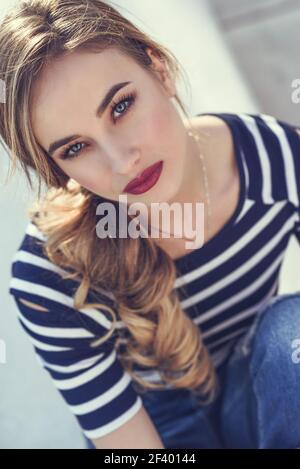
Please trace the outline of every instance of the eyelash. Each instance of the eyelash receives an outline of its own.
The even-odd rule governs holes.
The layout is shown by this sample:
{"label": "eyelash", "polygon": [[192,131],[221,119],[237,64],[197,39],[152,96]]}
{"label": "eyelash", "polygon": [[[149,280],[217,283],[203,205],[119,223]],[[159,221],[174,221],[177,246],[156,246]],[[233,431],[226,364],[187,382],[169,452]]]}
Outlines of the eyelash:
{"label": "eyelash", "polygon": [[[136,94],[135,92],[131,92],[120,97],[118,101],[119,102],[112,101],[112,103],[110,106],[110,113],[112,120],[114,123],[120,119],[122,119],[123,115],[127,114],[129,110],[134,103],[136,98]],[[82,151],[82,150],[77,151],[74,155],[70,156],[69,152],[74,146],[83,142],[78,141],[78,142],[73,143],[66,148],[63,152],[60,159],[64,160],[68,159],[72,159],[78,156]],[[121,113],[121,117],[119,117],[116,119],[113,118],[113,112],[114,114],[116,108],[121,104],[128,101],[128,103],[129,103],[125,111]]]}

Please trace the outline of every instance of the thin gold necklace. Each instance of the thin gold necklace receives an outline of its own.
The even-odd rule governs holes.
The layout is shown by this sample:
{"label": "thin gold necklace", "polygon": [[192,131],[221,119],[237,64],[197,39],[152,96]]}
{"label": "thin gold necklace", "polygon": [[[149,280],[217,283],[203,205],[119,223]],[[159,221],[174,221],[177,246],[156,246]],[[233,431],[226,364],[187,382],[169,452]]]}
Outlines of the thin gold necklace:
{"label": "thin gold necklace", "polygon": [[[193,131],[192,126],[189,126],[192,130],[188,130],[188,135],[194,138],[199,150],[199,157],[201,162],[202,170],[202,175],[203,185],[205,190],[205,194],[206,206],[208,214],[207,219],[207,227],[208,237],[210,237],[211,221],[211,202],[209,192],[209,185],[207,172],[207,168],[205,162],[205,158],[199,143],[200,139],[198,135],[196,135]],[[187,238],[182,235],[182,239],[193,241],[197,237],[191,238]],[[158,229],[159,233],[164,233],[174,237],[172,233],[167,232],[159,230]],[[204,213],[206,211],[204,207]],[[210,134],[205,134],[208,135]]]}
{"label": "thin gold necklace", "polygon": [[211,223],[212,216],[210,195],[209,192],[209,184],[206,164],[205,163],[205,158],[199,143],[200,139],[198,135],[194,134],[194,132],[190,130],[189,129],[188,134],[188,135],[194,138],[198,147],[199,151],[199,157],[201,162],[202,168],[202,174],[203,178],[202,179],[205,190],[205,194],[207,213],[208,211],[207,222],[207,226],[208,238],[210,237]]}

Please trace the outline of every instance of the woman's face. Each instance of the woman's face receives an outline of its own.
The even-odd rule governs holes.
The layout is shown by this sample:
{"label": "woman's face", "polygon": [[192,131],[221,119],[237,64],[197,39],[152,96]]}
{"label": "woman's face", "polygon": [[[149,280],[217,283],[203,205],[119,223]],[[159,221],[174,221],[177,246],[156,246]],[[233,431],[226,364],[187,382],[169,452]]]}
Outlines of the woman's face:
{"label": "woman's face", "polygon": [[[33,88],[31,114],[33,130],[39,143],[49,155],[68,176],[90,191],[107,199],[118,201],[119,195],[126,195],[128,203],[137,202],[149,203],[172,200],[181,185],[187,150],[187,134],[181,118],[172,101],[176,91],[167,74],[164,64],[155,57],[148,48],[148,53],[152,60],[153,66],[162,85],[150,74],[129,57],[121,53],[114,47],[99,53],[82,51],[73,53],[54,60],[45,67]],[[150,190],[139,195],[124,193],[125,186],[145,169],[161,160],[164,164],[160,179]],[[95,114],[110,88],[121,83],[119,89],[112,94],[100,112]]]}

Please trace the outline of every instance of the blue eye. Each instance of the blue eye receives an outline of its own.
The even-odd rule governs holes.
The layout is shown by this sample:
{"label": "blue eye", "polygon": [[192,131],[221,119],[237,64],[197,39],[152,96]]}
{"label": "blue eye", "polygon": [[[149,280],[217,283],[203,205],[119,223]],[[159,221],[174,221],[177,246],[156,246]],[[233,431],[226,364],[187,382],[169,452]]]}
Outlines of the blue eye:
{"label": "blue eye", "polygon": [[[116,102],[112,101],[111,112],[111,114],[113,122],[120,119],[123,115],[127,113],[128,109],[131,107],[134,102],[136,98],[136,93],[133,92],[122,96],[120,97],[118,102]],[[126,103],[127,101],[128,105],[126,106],[125,107],[126,111],[124,112],[123,112],[119,110],[118,109],[119,106],[122,105],[121,108],[125,102]],[[119,117],[116,119],[113,118],[113,114],[115,111],[120,112],[121,112],[121,117]]]}
{"label": "blue eye", "polygon": [[[134,102],[136,98],[136,93],[134,92],[126,95],[121,96],[121,98],[116,102],[112,101],[111,110],[111,117],[114,124],[118,120],[122,118],[122,116],[126,114]],[[61,160],[72,159],[78,156],[83,151],[81,150],[75,151],[73,155],[69,152],[77,146],[82,144],[83,142],[78,141],[68,146],[62,154],[61,156]],[[116,118],[113,117],[114,112],[120,113],[120,117]],[[128,102],[127,106],[123,105]],[[122,108],[125,109],[126,110],[122,110]]]}
{"label": "blue eye", "polygon": [[72,146],[67,147],[67,148],[63,153],[61,157],[61,159],[70,159],[74,158],[80,154],[81,152],[81,150],[77,151],[76,150],[74,155],[69,154],[71,153],[69,152],[76,147],[76,146],[81,144],[83,142],[75,142],[77,143],[70,145]]}

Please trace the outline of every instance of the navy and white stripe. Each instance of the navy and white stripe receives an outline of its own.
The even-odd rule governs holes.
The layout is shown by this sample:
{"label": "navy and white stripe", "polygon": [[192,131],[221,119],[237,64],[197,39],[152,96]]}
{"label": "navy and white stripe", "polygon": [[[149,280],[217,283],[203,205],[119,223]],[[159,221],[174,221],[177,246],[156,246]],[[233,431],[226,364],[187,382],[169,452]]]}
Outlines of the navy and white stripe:
{"label": "navy and white stripe", "polygon": [[[203,339],[218,369],[230,355],[237,341],[247,332],[259,310],[267,304],[271,297],[277,294],[280,269],[290,237],[295,234],[300,243],[300,138],[294,126],[263,114],[250,114],[206,113],[224,119],[232,134],[240,178],[240,196],[235,212],[218,233],[203,246],[176,260],[177,277],[174,286],[180,296],[182,308],[201,329]],[[32,343],[39,362],[48,372],[55,386],[62,395],[86,436],[91,439],[105,435],[128,421],[141,408],[142,400],[131,377],[122,367],[114,348],[116,333],[104,344],[91,348],[89,343],[107,332],[111,325],[111,318],[106,311],[91,308],[79,310],[74,309],[73,295],[78,283],[69,278],[63,278],[66,272],[50,262],[43,253],[42,246],[45,239],[33,223],[29,223],[24,237],[13,259],[10,292],[15,298],[20,322]],[[135,371],[150,382],[160,382],[159,369],[149,370],[135,365]],[[97,299],[118,310],[113,293],[104,291]],[[20,297],[41,305],[49,311],[37,311],[21,303]],[[126,332],[124,323],[118,320],[117,327]]]}

